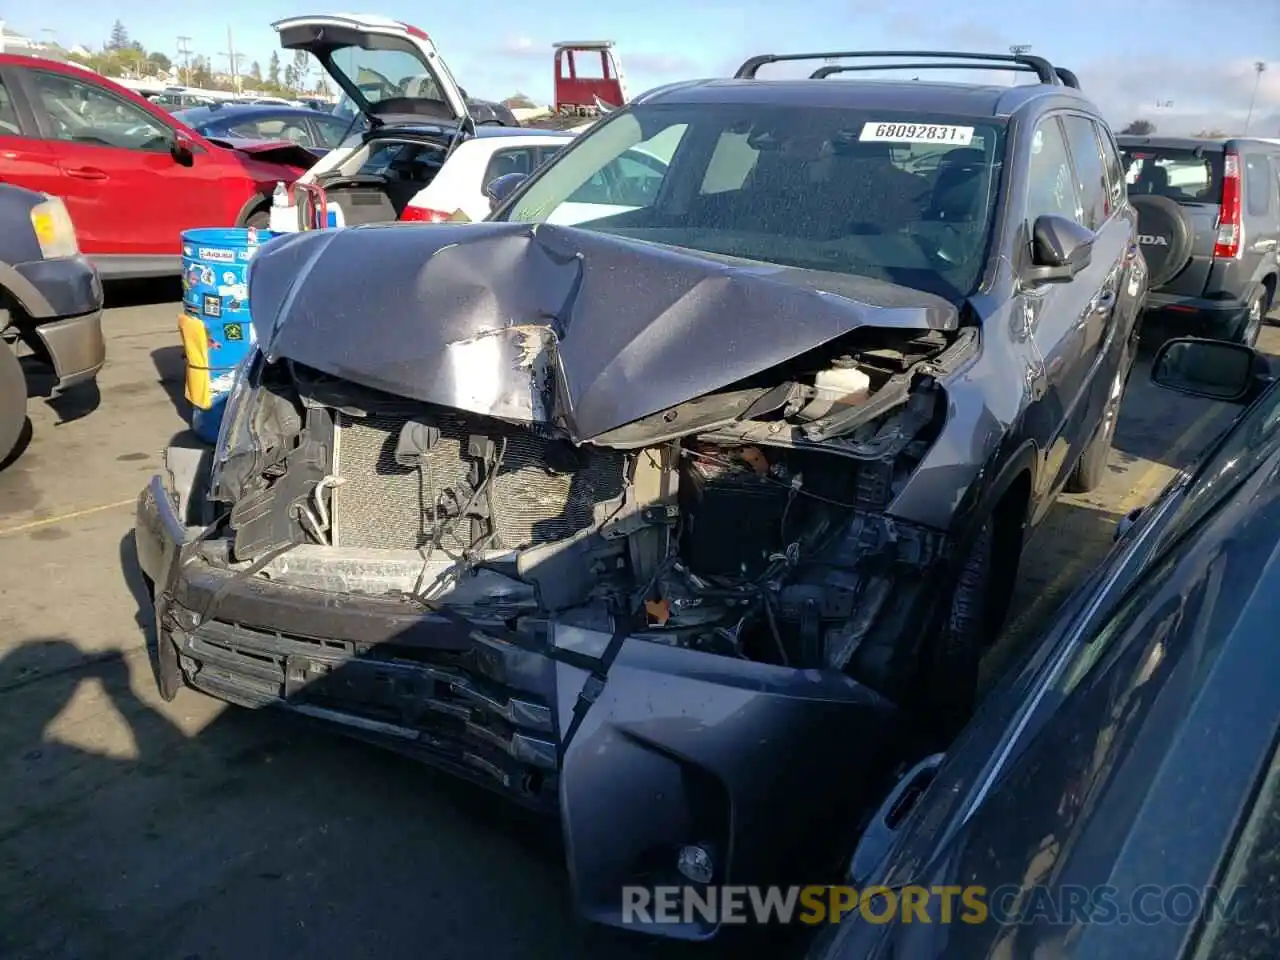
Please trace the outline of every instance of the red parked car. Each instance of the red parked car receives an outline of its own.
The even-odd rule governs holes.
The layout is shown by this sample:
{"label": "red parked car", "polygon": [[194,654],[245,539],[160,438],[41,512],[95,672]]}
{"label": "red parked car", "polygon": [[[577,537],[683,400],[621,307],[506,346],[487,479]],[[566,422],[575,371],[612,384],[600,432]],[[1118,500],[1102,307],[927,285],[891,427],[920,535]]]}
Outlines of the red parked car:
{"label": "red parked car", "polygon": [[33,57],[0,54],[0,180],[63,198],[74,222],[82,252],[95,263],[104,279],[161,276],[180,273],[180,233],[186,228],[208,226],[267,226],[271,195],[277,181],[291,182],[314,162],[314,156],[291,142],[236,142],[235,146],[199,135],[156,105],[104,77],[74,65]]}

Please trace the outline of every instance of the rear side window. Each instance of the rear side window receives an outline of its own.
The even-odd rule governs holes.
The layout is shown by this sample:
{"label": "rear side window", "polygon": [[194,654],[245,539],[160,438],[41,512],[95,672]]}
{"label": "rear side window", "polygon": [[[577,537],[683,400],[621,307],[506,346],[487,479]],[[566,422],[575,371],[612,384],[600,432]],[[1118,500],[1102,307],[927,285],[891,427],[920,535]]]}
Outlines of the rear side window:
{"label": "rear side window", "polygon": [[1144,195],[1164,196],[1181,204],[1216,203],[1220,201],[1223,163],[1221,150],[1199,150],[1144,146],[1122,150],[1122,158],[1125,168],[1125,178],[1129,196]]}
{"label": "rear side window", "polygon": [[1261,154],[1249,154],[1244,156],[1244,175],[1247,213],[1252,216],[1263,216],[1270,212],[1273,178],[1268,158]]}
{"label": "rear side window", "polygon": [[1100,148],[1092,120],[1081,116],[1070,115],[1064,117],[1063,121],[1075,166],[1080,194],[1083,225],[1092,230],[1098,229],[1110,215],[1109,188]]}
{"label": "rear side window", "polygon": [[1122,205],[1126,190],[1124,168],[1122,160],[1109,131],[1100,124],[1096,124],[1096,130],[1099,141],[1102,147],[1104,163],[1108,177],[1109,198],[1112,212]]}

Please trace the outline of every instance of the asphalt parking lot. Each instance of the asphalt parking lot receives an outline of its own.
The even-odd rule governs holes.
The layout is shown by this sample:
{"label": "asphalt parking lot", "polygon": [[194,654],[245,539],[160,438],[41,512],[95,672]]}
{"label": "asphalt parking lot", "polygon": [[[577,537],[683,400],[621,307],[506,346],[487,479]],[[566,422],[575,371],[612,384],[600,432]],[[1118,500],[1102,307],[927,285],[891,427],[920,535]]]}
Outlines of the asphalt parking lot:
{"label": "asphalt parking lot", "polygon": [[[169,705],[156,696],[143,644],[150,617],[133,565],[131,530],[135,496],[158,465],[163,444],[183,428],[176,286],[154,285],[110,292],[117,304],[107,313],[109,359],[96,394],[32,402],[33,438],[24,456],[0,475],[0,957],[179,959],[250,957],[502,958],[673,955],[671,947],[587,932],[573,921],[557,841],[489,798],[395,757],[270,716],[229,708],[187,690]],[[1029,636],[1108,547],[1116,519],[1149,499],[1226,421],[1231,409],[1158,391],[1137,370],[1122,412],[1110,474],[1100,492],[1062,499],[1028,551],[1011,623],[992,660],[993,668]],[[1264,329],[1262,347],[1280,353],[1280,327]]]}

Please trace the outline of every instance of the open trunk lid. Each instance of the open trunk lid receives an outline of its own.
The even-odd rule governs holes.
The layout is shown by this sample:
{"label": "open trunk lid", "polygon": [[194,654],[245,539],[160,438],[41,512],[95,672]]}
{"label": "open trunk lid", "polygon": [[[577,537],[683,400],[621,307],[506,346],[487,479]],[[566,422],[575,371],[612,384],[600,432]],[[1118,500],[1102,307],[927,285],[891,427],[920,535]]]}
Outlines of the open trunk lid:
{"label": "open trunk lid", "polygon": [[473,125],[464,95],[428,35],[420,29],[385,17],[365,14],[323,14],[289,18],[273,23],[283,49],[309,51],[371,125],[382,125],[387,115],[396,114]]}

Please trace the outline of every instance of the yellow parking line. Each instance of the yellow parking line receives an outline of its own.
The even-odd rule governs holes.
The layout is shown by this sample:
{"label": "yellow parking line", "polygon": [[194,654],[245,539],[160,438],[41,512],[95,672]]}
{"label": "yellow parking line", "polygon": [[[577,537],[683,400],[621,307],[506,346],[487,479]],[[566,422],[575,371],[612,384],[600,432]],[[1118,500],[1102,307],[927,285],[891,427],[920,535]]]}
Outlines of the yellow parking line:
{"label": "yellow parking line", "polygon": [[0,528],[0,538],[29,532],[33,530],[108,511],[135,504],[137,500],[136,496],[128,499],[67,512],[59,515],[39,519],[7,528]]}

